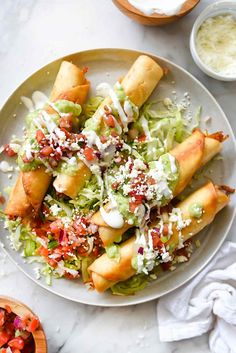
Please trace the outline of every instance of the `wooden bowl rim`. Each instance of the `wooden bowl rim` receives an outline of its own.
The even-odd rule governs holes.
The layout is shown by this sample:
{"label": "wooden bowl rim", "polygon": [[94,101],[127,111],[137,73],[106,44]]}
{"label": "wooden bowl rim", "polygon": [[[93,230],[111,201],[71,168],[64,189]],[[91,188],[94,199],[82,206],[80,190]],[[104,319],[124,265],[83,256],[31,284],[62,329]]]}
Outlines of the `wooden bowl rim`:
{"label": "wooden bowl rim", "polygon": [[[47,342],[45,333],[42,326],[41,321],[39,327],[36,331],[32,333],[35,343],[35,353],[47,353]],[[12,305],[14,306],[16,305],[24,309],[25,313],[30,315],[37,316],[29,307],[20,301],[11,297],[5,296],[0,296],[0,308],[1,308],[5,309],[4,305],[9,305],[11,308],[13,313],[17,315],[19,315],[18,313],[13,310]],[[37,347],[37,343],[42,340],[43,344],[43,347]]]}
{"label": "wooden bowl rim", "polygon": [[[169,15],[155,13],[151,15],[146,15],[142,12],[129,3],[128,0],[112,0],[117,3],[124,8],[129,12],[130,12],[147,19],[170,19],[176,17],[181,17],[185,14],[193,9],[200,1],[201,0],[193,0],[194,2],[194,4],[190,6],[189,1],[191,0],[186,0],[181,9],[179,13],[175,15],[167,16]],[[186,8],[183,10],[184,5]]]}

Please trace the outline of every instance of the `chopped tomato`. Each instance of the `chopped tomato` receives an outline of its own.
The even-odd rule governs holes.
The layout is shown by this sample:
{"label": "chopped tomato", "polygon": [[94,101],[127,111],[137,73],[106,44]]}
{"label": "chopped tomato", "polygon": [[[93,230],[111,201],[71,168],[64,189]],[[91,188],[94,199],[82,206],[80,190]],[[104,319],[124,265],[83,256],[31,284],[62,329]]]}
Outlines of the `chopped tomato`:
{"label": "chopped tomato", "polygon": [[53,148],[50,146],[46,146],[42,148],[40,152],[41,155],[45,157],[48,157],[52,152],[53,154]]}
{"label": "chopped tomato", "polygon": [[73,119],[72,114],[65,116],[60,118],[59,124],[60,128],[63,128],[67,130],[67,131],[71,131],[72,129],[73,123]]}
{"label": "chopped tomato", "polygon": [[26,163],[30,163],[31,161],[31,159],[28,159],[25,154],[22,156],[22,159],[25,164]]}
{"label": "chopped tomato", "polygon": [[87,161],[91,161],[95,159],[94,149],[86,146],[84,150],[84,155]]}
{"label": "chopped tomato", "polygon": [[115,117],[114,119],[113,115],[109,114],[109,115],[104,117],[105,122],[108,127],[113,128],[115,127]]}
{"label": "chopped tomato", "polygon": [[45,136],[44,133],[41,131],[43,130],[37,130],[36,133],[36,139],[38,143],[41,143],[44,138],[45,140]]}
{"label": "chopped tomato", "polygon": [[7,350],[7,348],[2,348],[1,351],[1,353],[8,353]]}
{"label": "chopped tomato", "polygon": [[42,246],[37,250],[37,252],[38,254],[45,257],[48,257],[49,252],[48,249]]}
{"label": "chopped tomato", "polygon": [[33,317],[32,320],[30,320],[29,324],[27,326],[27,331],[31,333],[35,331],[39,326],[39,319],[37,317]]}
{"label": "chopped tomato", "polygon": [[21,351],[20,350],[15,348],[15,349],[12,350],[12,353],[21,353]]}
{"label": "chopped tomato", "polygon": [[13,150],[10,146],[9,144],[8,144],[4,146],[4,150],[5,154],[9,157],[13,157],[16,156],[17,153],[13,151]]}
{"label": "chopped tomato", "polygon": [[138,137],[138,141],[141,142],[145,142],[146,140],[146,135],[142,135]]}
{"label": "chopped tomato", "polygon": [[103,136],[100,137],[100,139],[102,143],[106,143],[107,141],[107,137],[103,135]]}
{"label": "chopped tomato", "polygon": [[119,182],[113,182],[115,183],[111,183],[113,184],[111,185],[114,190],[117,190],[120,184]]}
{"label": "chopped tomato", "polygon": [[59,220],[57,220],[55,221],[50,224],[50,228],[51,232],[57,236],[59,236],[61,231],[63,227],[63,225],[61,221]]}
{"label": "chopped tomato", "polygon": [[24,348],[24,340],[22,338],[18,337],[14,338],[8,342],[9,347],[15,348],[21,350]]}
{"label": "chopped tomato", "polygon": [[10,337],[9,338],[9,334],[5,331],[1,331],[3,332],[0,332],[0,348],[5,345],[8,341]]}
{"label": "chopped tomato", "polygon": [[75,230],[76,228],[76,233],[79,235],[86,235],[87,233],[87,232],[86,228],[82,225],[75,222],[74,225]]}
{"label": "chopped tomato", "polygon": [[140,204],[138,201],[138,203],[134,202],[130,202],[129,205],[129,211],[132,213],[134,213],[136,209]]}

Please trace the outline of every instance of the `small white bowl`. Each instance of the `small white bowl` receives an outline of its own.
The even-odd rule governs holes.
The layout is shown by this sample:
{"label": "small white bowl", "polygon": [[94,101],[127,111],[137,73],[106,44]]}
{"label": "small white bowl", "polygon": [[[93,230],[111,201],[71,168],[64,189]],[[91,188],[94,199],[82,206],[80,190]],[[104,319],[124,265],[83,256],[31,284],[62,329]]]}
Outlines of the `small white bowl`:
{"label": "small white bowl", "polygon": [[225,75],[218,73],[214,71],[205,64],[200,58],[197,51],[196,46],[196,37],[199,29],[203,22],[208,18],[224,14],[229,14],[227,13],[233,14],[236,18],[236,1],[231,1],[221,0],[223,1],[218,1],[208,6],[199,16],[196,20],[193,26],[190,38],[190,49],[192,57],[196,64],[203,72],[209,76],[218,80],[225,81],[236,81],[236,74],[233,76]]}

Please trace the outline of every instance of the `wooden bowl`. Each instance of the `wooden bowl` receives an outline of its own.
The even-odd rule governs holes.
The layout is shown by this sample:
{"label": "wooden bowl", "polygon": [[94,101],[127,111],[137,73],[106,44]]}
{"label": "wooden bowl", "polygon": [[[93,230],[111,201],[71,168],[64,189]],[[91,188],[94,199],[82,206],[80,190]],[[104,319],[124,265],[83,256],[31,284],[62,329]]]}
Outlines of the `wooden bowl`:
{"label": "wooden bowl", "polygon": [[[35,316],[31,309],[30,309],[24,304],[12,298],[6,297],[2,296],[4,297],[0,297],[0,308],[6,309],[5,308],[6,305],[10,306],[12,312],[18,316],[22,317],[28,315],[32,316],[33,315]],[[45,334],[41,325],[41,323],[39,327],[35,332],[32,333],[34,339],[35,345],[35,353],[47,353],[47,344]]]}
{"label": "wooden bowl", "polygon": [[[150,16],[148,16],[143,13],[131,5],[128,1],[129,0],[113,0],[113,2],[120,10],[122,12],[127,16],[139,23],[144,25],[151,26],[161,26],[174,22],[178,20],[189,13],[200,1],[201,0],[186,0],[182,7],[180,11],[177,15],[169,16],[161,14],[156,13]],[[167,0],[162,0],[165,1],[169,1]]]}

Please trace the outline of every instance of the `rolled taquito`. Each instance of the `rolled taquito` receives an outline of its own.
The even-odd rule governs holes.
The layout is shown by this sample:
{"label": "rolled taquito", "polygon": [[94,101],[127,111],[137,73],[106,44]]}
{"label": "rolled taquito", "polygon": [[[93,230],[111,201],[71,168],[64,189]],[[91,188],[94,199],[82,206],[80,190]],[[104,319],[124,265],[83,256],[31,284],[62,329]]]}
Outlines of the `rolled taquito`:
{"label": "rolled taquito", "polygon": [[[227,191],[224,187],[216,186],[211,182],[208,183],[193,193],[175,207],[179,209],[182,216],[182,221],[188,221],[187,225],[181,231],[181,242],[184,242],[201,231],[205,227],[212,222],[218,212],[228,204],[230,199]],[[136,239],[134,235],[120,246],[120,258],[119,262],[113,260],[108,257],[107,254],[103,254],[100,258],[96,259],[89,268],[93,285],[96,290],[100,292],[103,292],[118,282],[126,280],[136,274],[136,270],[132,267],[132,259],[137,255],[137,249],[135,243]],[[172,223],[172,230],[173,233],[170,238],[165,244],[165,247],[171,248],[172,253],[179,245],[180,240],[179,235],[179,228],[177,223]],[[201,218],[192,216],[191,207],[193,205],[200,205],[202,209]],[[156,224],[154,223],[150,228],[154,228]]]}
{"label": "rolled taquito", "polygon": [[[42,165],[35,169],[27,172],[20,172],[14,187],[13,188],[5,210],[5,214],[11,217],[20,217],[24,218],[30,215],[36,215],[40,209],[43,199],[52,179],[52,176],[46,172],[46,168]],[[63,61],[61,65],[50,96],[50,102],[56,102],[57,100],[64,99],[78,103],[83,104],[87,96],[89,89],[89,83],[85,77],[85,72],[70,62]],[[45,109],[49,114],[56,113],[50,105],[46,105]]]}
{"label": "rolled taquito", "polygon": [[[179,174],[178,181],[173,191],[173,198],[180,194],[189,183],[195,173],[215,156],[221,150],[223,137],[222,139],[217,139],[212,137],[208,137],[199,130],[195,130],[187,139],[178,145],[169,152],[175,159],[178,166],[178,172]],[[91,222],[99,226],[99,234],[105,247],[108,246],[114,242],[119,241],[121,237],[131,226],[126,222],[121,228],[115,229],[106,224],[107,223],[103,220],[100,210],[92,216]],[[109,204],[105,206],[109,209]]]}
{"label": "rolled taquito", "polygon": [[[134,63],[127,74],[121,81],[121,85],[124,90],[125,94],[129,97],[130,101],[138,107],[142,106],[151,94],[163,75],[163,69],[152,59],[145,55],[141,55]],[[68,176],[64,174],[59,174],[56,178],[53,184],[55,189],[59,192],[63,193],[71,198],[75,198],[83,187],[86,181],[90,179],[91,173],[88,166],[85,165],[82,161],[78,161],[78,171],[72,176]],[[100,126],[100,130],[102,130],[104,107],[112,105],[112,100],[109,95],[100,105],[92,118]]]}

